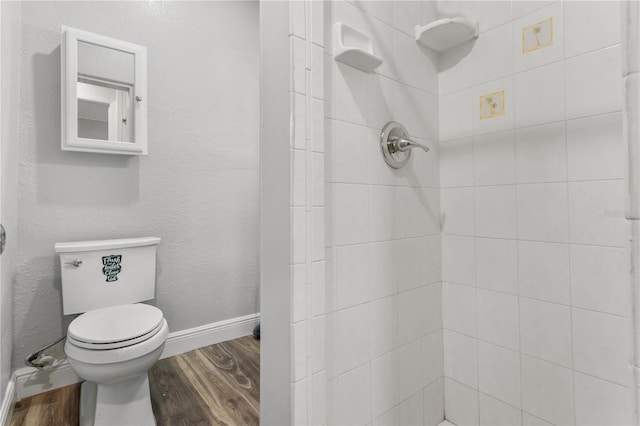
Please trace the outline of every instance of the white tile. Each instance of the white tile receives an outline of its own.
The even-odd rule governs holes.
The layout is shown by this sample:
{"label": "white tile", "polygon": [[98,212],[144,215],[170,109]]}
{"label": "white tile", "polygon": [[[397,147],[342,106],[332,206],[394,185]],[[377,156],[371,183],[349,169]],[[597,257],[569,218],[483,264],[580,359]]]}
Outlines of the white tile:
{"label": "white tile", "polygon": [[[514,90],[514,79],[512,75],[504,78],[487,83],[473,88],[472,102],[473,108],[473,135],[479,135],[509,130],[514,128],[514,113],[517,113],[517,108],[514,108]],[[499,91],[504,91],[504,115],[483,119],[480,118],[480,97],[488,95]]]}
{"label": "white tile", "polygon": [[343,310],[338,313],[338,374],[342,374],[369,361],[371,354],[371,341],[370,334],[365,331],[370,329],[370,315],[369,304],[365,304],[355,307]]}
{"label": "white tile", "polygon": [[373,420],[372,425],[375,426],[397,426],[400,421],[399,411],[399,407],[397,404],[395,407]]}
{"label": "white tile", "polygon": [[[565,53],[566,57],[570,57],[616,44],[621,42],[620,25],[621,21],[620,14],[620,2],[600,1],[572,1],[564,4]],[[600,31],[590,31],[591,28],[598,28]]]}
{"label": "white tile", "polygon": [[424,388],[424,425],[429,426],[437,426],[444,418],[444,379],[439,379]]}
{"label": "white tile", "polygon": [[480,425],[495,426],[514,426],[522,424],[521,414],[520,410],[491,397],[481,393],[479,396],[479,402],[480,406],[479,410],[480,416]]}
{"label": "white tile", "polygon": [[306,227],[306,218],[305,209],[302,207],[291,208],[291,213],[292,217],[291,222],[291,241],[292,245],[291,256],[291,262],[294,264],[303,263],[306,259],[306,240],[307,236]]}
{"label": "white tile", "polygon": [[371,362],[371,369],[372,416],[376,418],[389,410],[399,402],[399,392],[398,371],[399,367],[397,351],[393,351],[381,357],[376,359]]}
{"label": "white tile", "polygon": [[518,309],[518,297],[514,295],[510,295],[481,289],[477,289],[477,333],[479,339],[512,349],[519,350]]}
{"label": "white tile", "polygon": [[478,287],[513,294],[517,294],[518,290],[518,279],[517,246],[515,240],[507,240],[491,238],[476,238],[476,254],[477,258],[476,269],[476,282]]}
{"label": "white tile", "polygon": [[444,345],[443,340],[443,330],[438,330],[421,339],[422,343],[422,357],[424,365],[424,385],[432,383],[444,376],[444,364],[443,349]]}
{"label": "white tile", "polygon": [[522,409],[554,424],[564,425],[573,424],[574,419],[573,412],[573,392],[572,371],[565,368],[526,356],[522,356]]}
{"label": "white tile", "polygon": [[324,241],[325,233],[325,228],[324,230],[325,222],[324,220],[325,216],[325,209],[322,207],[314,207],[312,210],[313,231],[312,232],[312,261],[319,261],[324,260],[325,240]]}
{"label": "white tile", "polygon": [[623,178],[624,165],[623,160],[623,153],[622,114],[618,113],[608,114],[567,121],[568,180],[582,180]]}
{"label": "white tile", "polygon": [[474,285],[475,281],[475,247],[474,238],[470,237],[448,236],[442,236],[442,280],[461,284]]}
{"label": "white tile", "polygon": [[426,299],[424,286],[415,289],[400,293],[398,296],[398,339],[400,346],[414,341],[426,335],[426,328],[425,330],[426,320],[425,299]]}
{"label": "white tile", "polygon": [[311,336],[312,344],[312,351],[311,355],[312,371],[315,373],[325,369],[326,365],[325,363],[326,349],[326,319],[323,315],[312,319],[312,332]]}
{"label": "white tile", "polygon": [[301,380],[306,377],[307,363],[307,325],[305,321],[302,321],[291,325],[292,335],[292,347],[293,351],[292,356],[294,361],[293,361],[292,369],[293,367],[292,376],[295,382]]}
{"label": "white tile", "polygon": [[368,301],[370,292],[369,287],[369,245],[354,245],[350,246],[338,247],[336,253],[336,281],[338,301],[338,307],[341,309],[359,304]]}
{"label": "white tile", "polygon": [[324,42],[324,7],[322,2],[311,2],[311,41],[317,45],[322,46]]}
{"label": "white tile", "polygon": [[439,190],[428,188],[418,188],[398,187],[396,194],[396,206],[397,236],[400,238],[408,238],[439,234],[440,232],[440,201]]}
{"label": "white tile", "polygon": [[304,95],[306,88],[306,56],[305,41],[296,37],[291,37],[291,51],[293,68],[292,75],[292,89],[297,93]]}
{"label": "white tile", "polygon": [[442,228],[443,234],[466,235],[474,235],[475,231],[474,200],[474,191],[473,187],[462,187],[460,188],[446,188],[441,190]]}
{"label": "white tile", "polygon": [[291,28],[291,32],[297,36],[303,38],[306,36],[305,27],[306,22],[305,15],[305,2],[290,1],[291,8],[290,10]]}
{"label": "white tile", "polygon": [[[561,5],[559,1],[554,4],[544,7],[519,18],[513,22],[513,39],[515,40],[514,51],[515,68],[516,72],[527,70],[543,65],[558,61],[563,58],[563,31]],[[524,52],[522,43],[523,37],[523,28],[534,25],[552,17],[552,44],[532,51]]]}
{"label": "white tile", "polygon": [[366,151],[367,139],[368,133],[365,127],[341,121],[335,121],[335,157],[336,181],[344,183],[368,183],[368,166],[367,157],[361,154]]}
{"label": "white tile", "polygon": [[[337,70],[333,56],[329,55],[325,50],[324,61],[324,78],[323,82],[324,86],[325,112],[325,116],[328,118],[336,118],[335,111],[335,74]],[[330,2],[325,2],[325,4],[332,3]],[[330,36],[331,31],[327,32]],[[332,45],[330,42],[328,46]]]}
{"label": "white tile", "polygon": [[398,374],[399,380],[399,399],[403,400],[417,392],[424,387],[425,367],[425,362],[423,354],[423,344],[422,340],[417,340],[409,344],[399,348],[399,370]]}
{"label": "white tile", "polygon": [[575,386],[575,399],[576,421],[576,425],[628,425],[633,424],[633,410],[632,393],[629,388],[618,385],[590,376],[576,372],[574,376]]}
{"label": "white tile", "polygon": [[480,341],[478,344],[478,352],[479,390],[482,392],[509,404],[515,407],[521,407],[520,396],[520,354],[516,352],[487,343]]}
{"label": "white tile", "polygon": [[543,0],[520,0],[512,3],[512,13],[513,19],[529,13],[536,10],[544,7],[555,1],[553,0],[549,1]]}
{"label": "white tile", "polygon": [[445,377],[453,379],[474,389],[478,389],[478,340],[449,330],[444,330],[443,334],[444,340],[444,371]]}
{"label": "white tile", "polygon": [[398,345],[398,296],[394,295],[386,298],[370,302],[371,316],[371,341],[372,357],[376,358],[384,354],[397,349]]}
{"label": "white tile", "polygon": [[476,336],[476,288],[448,283],[443,283],[442,289],[443,297],[443,327],[447,329],[456,331],[469,336]]}
{"label": "white tile", "polygon": [[565,244],[519,241],[518,246],[519,281],[519,291],[521,296],[558,303],[569,304],[571,300],[569,247]]}
{"label": "white tile", "polygon": [[[396,79],[401,82],[416,88],[420,86],[420,66],[421,56],[418,44],[415,41],[414,36],[410,36],[402,32],[394,31],[395,45],[395,60],[394,60]],[[416,9],[418,5],[416,1],[415,5]]]}
{"label": "white tile", "polygon": [[312,420],[313,424],[326,424],[327,400],[327,392],[326,388],[327,380],[325,372],[321,371],[313,376],[312,381]]}
{"label": "white tile", "polygon": [[424,326],[427,334],[431,333],[440,329],[443,327],[442,323],[443,319],[442,296],[442,283],[435,283],[425,287],[424,304],[424,308],[426,312],[426,317]]}
{"label": "white tile", "polygon": [[393,265],[396,272],[399,292],[427,284],[434,283],[440,281],[440,268],[441,262],[439,237],[424,237],[399,240],[396,242],[397,246],[397,259]]}
{"label": "white tile", "polygon": [[440,187],[439,145],[436,141],[432,142],[425,139],[415,138],[417,142],[427,145],[431,149],[428,153],[421,150],[414,150],[410,158],[409,163],[406,167],[397,170],[397,184],[401,186],[416,186],[436,188]]}
{"label": "white tile", "polygon": [[572,245],[570,250],[571,254],[571,294],[573,306],[620,315],[628,315],[630,308],[630,291],[628,286],[629,272],[629,260],[625,255],[624,249],[592,246]]}
{"label": "white tile", "polygon": [[371,419],[371,411],[372,407],[371,394],[371,382],[370,363],[350,371],[338,378],[338,414],[337,423],[345,425],[361,425],[369,423]]}
{"label": "white tile", "polygon": [[[371,19],[369,23],[369,33],[372,40],[374,53],[378,56],[382,58],[384,62],[376,69],[376,73],[392,78],[396,77],[396,70],[394,66],[395,62],[395,35],[397,31],[392,27],[384,23],[374,19]],[[391,19],[393,19],[393,13],[391,13]],[[378,3],[386,3],[384,2],[375,2]],[[393,11],[393,3],[391,7]]]}
{"label": "white tile", "polygon": [[324,123],[325,131],[325,142],[324,146],[325,154],[325,179],[326,183],[337,182],[337,177],[335,159],[335,126],[336,120],[330,119],[325,119]]}
{"label": "white tile", "polygon": [[292,206],[306,206],[306,152],[301,150],[291,150],[293,166],[291,169],[292,175]]}
{"label": "white tile", "polygon": [[483,83],[512,74],[514,69],[513,46],[513,41],[511,23],[507,23],[483,33],[477,40],[472,51],[473,61],[473,72],[472,70],[473,82],[475,85]]}
{"label": "white tile", "polygon": [[368,227],[368,187],[364,185],[338,184],[337,189],[336,218],[337,245],[364,243],[368,241],[368,236],[369,232]]}
{"label": "white tile", "polygon": [[393,239],[396,234],[396,225],[395,221],[396,205],[396,188],[391,186],[369,186],[369,241],[380,241]]}
{"label": "white tile", "polygon": [[497,186],[477,187],[475,191],[476,221],[476,232],[477,236],[503,238],[516,238],[516,189],[515,185],[505,185],[503,186]]}
{"label": "white tile", "polygon": [[572,366],[571,319],[570,307],[520,297],[520,318],[521,352],[526,354],[568,367]]}
{"label": "white tile", "polygon": [[325,109],[324,100],[312,98],[311,101],[311,114],[312,122],[311,124],[312,128],[311,134],[312,150],[315,152],[324,152],[324,131],[325,131],[323,123],[325,118],[324,113]]}
{"label": "white tile", "polygon": [[335,62],[334,65],[333,76],[335,100],[335,114],[336,118],[356,124],[365,125],[366,123],[365,115],[368,102],[368,91],[369,81],[364,72],[343,63]]}
{"label": "white tile", "polygon": [[562,61],[520,73],[515,75],[515,123],[516,127],[523,127],[565,120],[565,104],[564,91],[565,86],[564,65]]}
{"label": "white tile", "polygon": [[439,145],[440,167],[440,179],[442,187],[472,186],[474,182],[473,161],[473,153],[472,138],[446,142]]}
{"label": "white tile", "polygon": [[399,254],[397,248],[396,243],[391,241],[376,243],[370,244],[370,266],[371,298],[376,299],[392,295],[397,293],[397,275],[395,266],[398,261]]}
{"label": "white tile", "polygon": [[566,84],[566,95],[567,119],[582,117],[621,110],[623,104],[620,50],[619,45],[570,59],[565,62]]}
{"label": "white tile", "polygon": [[312,82],[311,87],[312,91],[311,93],[314,98],[324,99],[324,52],[322,48],[316,45],[311,45],[311,62]]}
{"label": "white tile", "polygon": [[[395,100],[395,82],[389,78],[376,74],[369,74],[365,77],[368,83],[367,90],[368,101],[366,105],[361,106],[364,107],[365,121],[370,128],[375,128],[379,131],[381,124],[393,120],[393,114],[396,109]],[[380,139],[378,137],[367,142],[376,142]]]}
{"label": "white tile", "polygon": [[515,136],[516,144],[516,171],[518,183],[531,183],[567,180],[567,157],[565,137],[565,122],[551,124],[531,127],[516,130]]}
{"label": "white tile", "polygon": [[472,87],[472,76],[473,64],[471,55],[466,52],[457,53],[457,55],[452,53],[441,57],[439,77],[438,82],[439,94],[444,95],[464,89]]}
{"label": "white tile", "polygon": [[307,301],[306,286],[306,264],[291,265],[291,275],[293,295],[293,299],[291,321],[294,322],[298,322],[303,320],[307,317],[306,306]]}
{"label": "white tile", "polygon": [[623,246],[628,238],[628,228],[622,212],[624,204],[623,183],[619,180],[612,181],[574,182],[569,183],[569,206],[570,228],[570,241],[574,243],[616,246]]}
{"label": "white tile", "polygon": [[293,148],[302,150],[306,149],[306,122],[307,118],[306,105],[306,100],[305,96],[298,94],[292,94],[292,106],[294,113],[294,125],[291,145]]}
{"label": "white tile", "polygon": [[629,369],[630,359],[628,320],[624,317],[573,308],[573,331],[574,369],[627,386],[631,384],[631,373]]}
{"label": "white tile", "polygon": [[542,241],[563,242],[568,241],[568,216],[567,183],[541,183],[539,184],[525,184],[517,186],[518,210],[518,237],[521,239]]}
{"label": "white tile", "polygon": [[471,136],[473,131],[472,124],[472,91],[468,89],[445,95],[440,96],[439,109],[439,140],[444,141],[463,138]]}
{"label": "white tile", "polygon": [[423,408],[424,399],[422,391],[420,391],[403,401],[400,405],[400,425],[404,426],[423,425],[423,416],[424,406]]}
{"label": "white tile", "polygon": [[623,75],[628,76],[632,73],[637,73],[640,69],[640,37],[638,37],[638,26],[640,10],[635,2],[622,2],[620,13],[628,18],[622,20],[621,35],[622,46],[624,51],[622,61]]}
{"label": "white tile", "polygon": [[295,424],[303,424],[307,422],[308,411],[310,407],[308,407],[307,398],[307,392],[308,386],[307,381],[308,380],[304,379],[292,384],[293,398],[294,399],[293,416]]}
{"label": "white tile", "polygon": [[[396,120],[402,123],[407,129],[410,135],[412,136],[434,141],[438,139],[438,96],[404,84],[398,83],[395,86]],[[380,126],[376,122],[375,126]]]}
{"label": "white tile", "polygon": [[312,166],[312,204],[315,206],[320,206],[324,205],[324,196],[325,192],[324,187],[325,180],[324,173],[325,158],[324,154],[320,153],[313,153]]}
{"label": "white tile", "polygon": [[312,266],[312,316],[324,315],[327,310],[326,307],[326,278],[327,280],[326,271],[326,264],[325,260],[320,262],[314,262]]}
{"label": "white tile", "polygon": [[415,33],[415,26],[422,23],[418,22],[420,17],[419,12],[419,2],[411,1],[401,1],[394,1],[395,9],[395,19],[394,26],[401,31],[408,35],[413,37]]}
{"label": "white tile", "polygon": [[528,413],[524,412],[522,412],[523,426],[544,426],[551,425],[551,423],[547,422]]}
{"label": "white tile", "polygon": [[366,0],[354,0],[353,3],[357,5],[368,13],[374,16],[388,24],[392,27],[394,24],[394,11],[395,1],[380,0],[382,1],[371,2]]}
{"label": "white tile", "polygon": [[448,420],[457,425],[479,425],[478,392],[466,386],[446,378],[445,381],[445,398],[446,416]]}
{"label": "white tile", "polygon": [[481,136],[477,136],[473,138],[474,155],[474,181],[475,185],[490,185],[511,184],[515,183],[515,157],[514,134],[512,130],[507,132],[497,133]]}

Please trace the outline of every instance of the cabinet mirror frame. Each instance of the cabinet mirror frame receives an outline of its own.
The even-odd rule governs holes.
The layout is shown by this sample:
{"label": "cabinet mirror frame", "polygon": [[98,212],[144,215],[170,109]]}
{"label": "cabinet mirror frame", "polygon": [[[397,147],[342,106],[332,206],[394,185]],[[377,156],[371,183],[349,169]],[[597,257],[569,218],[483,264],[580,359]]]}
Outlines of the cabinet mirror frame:
{"label": "cabinet mirror frame", "polygon": [[[147,56],[146,47],[77,29],[63,26],[62,30],[61,91],[61,127],[62,131],[61,150],[70,151],[131,155],[147,155],[148,151],[147,142]],[[93,139],[78,137],[78,42],[83,42],[123,52],[132,54],[134,59],[134,82],[130,93],[131,111],[133,128],[131,133],[133,141],[127,142],[112,140]]]}

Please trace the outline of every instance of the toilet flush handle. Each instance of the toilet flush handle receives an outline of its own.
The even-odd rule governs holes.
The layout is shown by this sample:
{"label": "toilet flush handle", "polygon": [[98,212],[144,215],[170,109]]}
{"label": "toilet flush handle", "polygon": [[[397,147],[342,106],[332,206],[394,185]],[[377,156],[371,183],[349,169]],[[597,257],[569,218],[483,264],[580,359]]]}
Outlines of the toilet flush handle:
{"label": "toilet flush handle", "polygon": [[66,262],[63,264],[67,265],[71,265],[75,267],[79,267],[82,266],[83,262],[81,259],[74,259],[74,260],[70,262]]}

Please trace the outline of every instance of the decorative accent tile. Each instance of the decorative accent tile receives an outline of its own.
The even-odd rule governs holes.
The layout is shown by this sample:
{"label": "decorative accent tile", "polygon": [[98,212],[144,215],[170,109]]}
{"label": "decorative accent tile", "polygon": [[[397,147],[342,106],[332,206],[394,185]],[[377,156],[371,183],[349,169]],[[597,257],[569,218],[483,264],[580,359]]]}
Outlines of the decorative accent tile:
{"label": "decorative accent tile", "polygon": [[553,45],[553,17],[549,18],[526,27],[522,28],[522,53],[524,54],[549,46]]}
{"label": "decorative accent tile", "polygon": [[504,90],[500,91],[496,92],[485,95],[480,96],[480,119],[486,119],[506,115],[505,107],[504,94]]}

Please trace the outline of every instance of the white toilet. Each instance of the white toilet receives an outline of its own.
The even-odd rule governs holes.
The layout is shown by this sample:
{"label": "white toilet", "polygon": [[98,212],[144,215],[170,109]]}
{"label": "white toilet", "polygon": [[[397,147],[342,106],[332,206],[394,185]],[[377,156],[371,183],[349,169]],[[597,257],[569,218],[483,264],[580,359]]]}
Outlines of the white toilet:
{"label": "white toilet", "polygon": [[156,249],[161,239],[154,237],[113,240],[55,243],[55,250],[60,256],[64,315],[83,313],[72,321],[68,329],[65,350],[70,366],[85,381],[82,385],[80,409],[80,425],[156,425],[151,405],[148,377],[148,371],[161,356],[168,333],[168,325],[161,310],[153,306],[137,303],[155,298]]}

